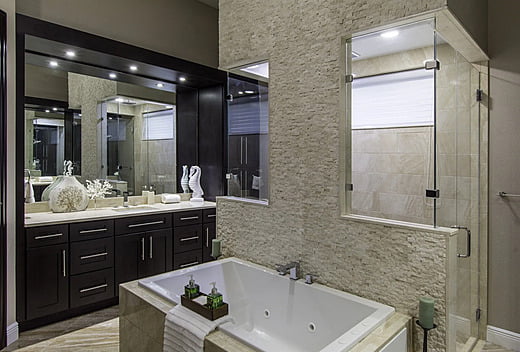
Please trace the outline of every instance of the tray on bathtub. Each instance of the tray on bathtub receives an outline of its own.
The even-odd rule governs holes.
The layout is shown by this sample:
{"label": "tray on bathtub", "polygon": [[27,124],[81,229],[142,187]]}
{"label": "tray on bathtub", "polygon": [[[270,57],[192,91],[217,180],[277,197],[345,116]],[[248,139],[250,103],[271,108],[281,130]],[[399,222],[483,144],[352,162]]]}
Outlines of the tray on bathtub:
{"label": "tray on bathtub", "polygon": [[[215,309],[210,309],[207,305],[199,303],[193,300],[188,298],[184,295],[181,295],[181,304],[187,308],[204,317],[212,321],[222,317],[228,314],[229,308],[228,303],[223,303],[223,305]],[[205,296],[207,295],[201,292],[201,296]]]}

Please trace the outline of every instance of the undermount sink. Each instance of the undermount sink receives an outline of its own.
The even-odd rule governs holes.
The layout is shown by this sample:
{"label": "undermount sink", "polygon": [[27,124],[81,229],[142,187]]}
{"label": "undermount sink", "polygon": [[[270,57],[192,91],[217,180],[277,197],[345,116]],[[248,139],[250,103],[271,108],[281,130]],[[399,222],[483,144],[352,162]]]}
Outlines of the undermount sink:
{"label": "undermount sink", "polygon": [[112,208],[113,211],[120,212],[139,212],[149,210],[157,210],[158,208],[148,205],[139,205],[135,206],[121,207]]}

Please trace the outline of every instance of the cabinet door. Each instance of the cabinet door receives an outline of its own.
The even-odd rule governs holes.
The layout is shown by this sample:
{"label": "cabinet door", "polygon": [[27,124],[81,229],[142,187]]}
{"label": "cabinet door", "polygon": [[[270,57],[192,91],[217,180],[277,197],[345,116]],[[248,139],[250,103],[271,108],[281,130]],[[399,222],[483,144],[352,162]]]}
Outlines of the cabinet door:
{"label": "cabinet door", "polygon": [[134,280],[139,278],[140,267],[146,258],[145,253],[145,247],[146,233],[138,233],[136,234],[124,235],[115,237],[115,270],[116,292],[118,294],[118,285],[122,283]]}
{"label": "cabinet door", "polygon": [[27,249],[26,265],[27,319],[32,319],[59,312],[68,309],[69,303],[68,288],[68,244],[61,244],[35,248]]}
{"label": "cabinet door", "polygon": [[216,238],[216,224],[214,223],[207,223],[203,225],[203,262],[206,262],[211,261],[216,259],[212,257],[211,256],[212,244],[212,240]]}
{"label": "cabinet door", "polygon": [[172,230],[170,229],[151,231],[146,233],[145,244],[145,261],[141,263],[139,270],[139,278],[143,277],[150,276],[172,270],[172,258],[173,254],[172,245]]}

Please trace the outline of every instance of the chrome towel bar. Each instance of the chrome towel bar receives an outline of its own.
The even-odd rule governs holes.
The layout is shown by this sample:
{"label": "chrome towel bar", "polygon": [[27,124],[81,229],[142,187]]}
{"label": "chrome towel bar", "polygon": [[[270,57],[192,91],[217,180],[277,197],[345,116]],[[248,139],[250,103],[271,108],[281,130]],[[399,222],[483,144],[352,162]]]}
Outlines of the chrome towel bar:
{"label": "chrome towel bar", "polygon": [[520,194],[513,194],[501,191],[500,193],[499,191],[497,195],[501,197],[520,197]]}

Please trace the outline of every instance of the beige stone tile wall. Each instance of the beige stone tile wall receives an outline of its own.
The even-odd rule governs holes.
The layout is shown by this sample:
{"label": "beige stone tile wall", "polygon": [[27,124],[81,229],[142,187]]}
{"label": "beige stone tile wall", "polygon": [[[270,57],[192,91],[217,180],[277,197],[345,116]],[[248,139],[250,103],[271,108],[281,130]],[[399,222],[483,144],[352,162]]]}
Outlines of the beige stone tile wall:
{"label": "beige stone tile wall", "polygon": [[[436,321],[440,327],[431,334],[430,349],[444,352],[446,339],[446,237],[434,232],[408,230],[340,219],[340,121],[344,116],[341,107],[342,46],[340,38],[360,30],[385,24],[404,17],[445,6],[445,1],[294,1],[270,1],[220,0],[220,66],[224,68],[267,58],[270,64],[270,197],[269,207],[219,199],[217,223],[219,236],[223,239],[224,255],[233,255],[269,266],[289,260],[301,259],[303,272],[317,272],[322,283],[394,306],[400,311],[417,316],[417,298],[426,293],[437,299]],[[414,331],[415,340],[422,338],[422,333]]]}

